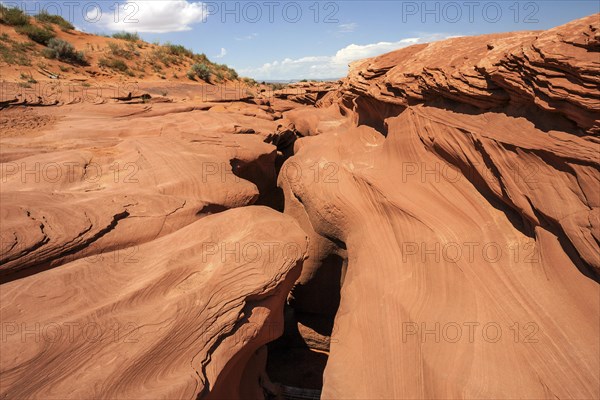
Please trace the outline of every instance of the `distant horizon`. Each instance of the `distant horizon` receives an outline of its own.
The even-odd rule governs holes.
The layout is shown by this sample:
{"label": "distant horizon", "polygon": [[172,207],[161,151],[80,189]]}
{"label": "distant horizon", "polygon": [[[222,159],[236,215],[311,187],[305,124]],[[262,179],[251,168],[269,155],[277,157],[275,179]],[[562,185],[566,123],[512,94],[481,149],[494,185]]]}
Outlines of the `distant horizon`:
{"label": "distant horizon", "polygon": [[600,12],[600,4],[594,0],[569,1],[568,7],[558,1],[465,2],[447,1],[425,2],[404,1],[400,2],[375,0],[368,3],[352,1],[303,2],[201,2],[185,0],[121,0],[97,7],[98,3],[74,3],[67,0],[46,3],[29,0],[1,1],[3,5],[20,7],[30,15],[43,11],[62,16],[83,32],[95,34],[110,34],[121,31],[136,32],[147,42],[169,42],[182,45],[198,53],[203,53],[214,62],[223,63],[237,70],[240,75],[250,77],[258,81],[286,81],[308,79],[329,80],[331,76],[347,76],[349,62],[379,55],[414,44],[430,42],[457,36],[467,36],[514,31],[549,29],[588,15]]}

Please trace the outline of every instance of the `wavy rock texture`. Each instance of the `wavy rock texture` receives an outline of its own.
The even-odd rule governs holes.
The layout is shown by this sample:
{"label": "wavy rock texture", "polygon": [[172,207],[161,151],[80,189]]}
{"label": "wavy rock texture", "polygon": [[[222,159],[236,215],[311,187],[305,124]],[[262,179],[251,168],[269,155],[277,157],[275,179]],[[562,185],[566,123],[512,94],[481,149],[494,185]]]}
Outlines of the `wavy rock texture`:
{"label": "wavy rock texture", "polygon": [[543,33],[531,32],[459,38],[404,49],[355,64],[347,80],[317,104],[331,114],[338,110],[338,127],[295,142],[297,152],[282,168],[292,164],[297,173],[278,177],[286,198],[286,212],[296,218],[311,238],[310,256],[291,298],[302,307],[319,312],[311,298],[333,298],[331,282],[319,277],[332,275],[331,256],[344,257],[340,294],[324,381],[322,398],[536,398],[595,398],[599,396],[600,347],[599,343],[600,291],[598,286],[600,170],[598,147],[599,84],[598,19],[595,15]]}
{"label": "wavy rock texture", "polygon": [[[141,245],[136,252],[110,252],[98,257],[83,258],[63,266],[3,285],[1,297],[5,339],[0,366],[3,378],[2,393],[6,398],[80,399],[103,398],[257,398],[263,394],[259,384],[260,368],[253,365],[256,351],[282,333],[284,300],[300,271],[308,240],[293,220],[265,207],[246,207],[207,217],[154,241]],[[236,225],[226,222],[236,220]]]}
{"label": "wavy rock texture", "polygon": [[[100,111],[89,105],[73,107],[72,114],[43,136],[25,141],[21,138],[5,140],[3,144],[2,185],[1,189],[3,221],[1,280],[8,280],[78,258],[77,253],[82,251],[89,255],[146,242],[174,231],[192,222],[201,214],[259,203],[261,192],[275,187],[277,149],[255,136],[236,134],[240,126],[251,126],[265,135],[276,130],[276,123],[233,113],[226,114],[167,105],[158,112],[146,106],[135,106],[125,115],[121,105],[104,105]],[[254,112],[265,112],[255,107]]]}
{"label": "wavy rock texture", "polygon": [[[458,38],[414,46],[354,64],[347,79],[327,84],[300,83],[283,91],[232,100],[217,84],[200,98],[202,86],[179,84],[169,88],[169,94],[143,104],[100,99],[92,104],[81,99],[38,108],[11,107],[2,111],[0,213],[0,317],[2,324],[0,397],[52,399],[175,399],[264,399],[291,392],[315,397],[321,384],[320,368],[329,354],[323,377],[322,399],[600,398],[600,318],[600,166],[599,153],[600,77],[598,14],[545,32],[522,32]],[[165,86],[140,82],[152,94]],[[267,371],[281,380],[283,387],[272,383]]]}
{"label": "wavy rock texture", "polygon": [[413,46],[354,64],[341,90],[347,104],[354,102],[362,109],[358,116],[360,122],[374,120],[380,123],[391,113],[406,106],[427,101],[449,100],[474,107],[479,110],[492,110],[499,107],[504,112],[517,113],[520,107],[527,106],[526,115],[538,119],[554,116],[551,126],[567,127],[579,134],[600,134],[597,115],[600,104],[598,92],[600,69],[598,54],[600,43],[598,15],[593,15],[544,32],[521,32],[456,38],[434,43]]}
{"label": "wavy rock texture", "polygon": [[75,104],[37,112],[68,114],[43,129],[23,130],[2,140],[1,232],[0,313],[2,322],[1,397],[53,399],[176,398],[263,398],[265,391],[275,391],[265,373],[266,345],[283,332],[283,306],[307,252],[307,237],[294,220],[271,209],[253,204],[265,204],[276,187],[276,161],[281,155],[276,146],[282,134],[272,108],[238,102],[180,104],[174,104]]}

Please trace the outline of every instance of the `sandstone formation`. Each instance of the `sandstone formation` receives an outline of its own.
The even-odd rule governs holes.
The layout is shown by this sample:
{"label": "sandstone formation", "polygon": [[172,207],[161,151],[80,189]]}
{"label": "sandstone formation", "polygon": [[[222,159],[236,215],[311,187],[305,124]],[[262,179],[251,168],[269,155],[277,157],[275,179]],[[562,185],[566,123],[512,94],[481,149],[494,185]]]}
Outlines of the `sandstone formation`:
{"label": "sandstone formation", "polygon": [[311,238],[310,255],[291,299],[307,310],[316,311],[315,298],[335,299],[329,280],[341,263],[332,263],[330,258],[343,256],[340,303],[335,316],[330,356],[324,374],[323,398],[598,398],[600,365],[598,337],[600,302],[598,282],[600,193],[598,132],[599,98],[598,14],[543,33],[531,32],[457,38],[441,42],[414,46],[354,64],[347,80],[318,103],[320,107],[339,111],[360,127],[344,125],[317,136],[298,140],[295,155],[287,161],[301,171],[293,176],[279,175],[286,197],[286,212],[295,217]]}
{"label": "sandstone formation", "polygon": [[[98,104],[77,103],[32,111],[14,106],[2,112],[8,135],[2,137],[2,232],[0,311],[2,318],[1,396],[8,398],[258,398],[278,391],[265,374],[266,345],[282,334],[285,300],[300,272],[307,250],[307,236],[291,218],[259,204],[275,204],[277,158],[282,156],[276,145],[285,136],[275,118],[268,107],[229,101],[222,112],[219,103],[188,102],[178,92],[175,103],[131,104],[109,101]],[[48,121],[43,127],[29,121]]]}
{"label": "sandstone formation", "polygon": [[2,323],[0,397],[50,399],[299,399],[600,398],[600,141],[600,15],[595,15],[543,32],[521,32],[457,38],[410,47],[352,64],[348,77],[335,83],[302,82],[283,89],[143,81],[124,93],[106,80],[97,95],[61,97],[57,91],[31,108],[27,93],[1,92],[0,318]]}

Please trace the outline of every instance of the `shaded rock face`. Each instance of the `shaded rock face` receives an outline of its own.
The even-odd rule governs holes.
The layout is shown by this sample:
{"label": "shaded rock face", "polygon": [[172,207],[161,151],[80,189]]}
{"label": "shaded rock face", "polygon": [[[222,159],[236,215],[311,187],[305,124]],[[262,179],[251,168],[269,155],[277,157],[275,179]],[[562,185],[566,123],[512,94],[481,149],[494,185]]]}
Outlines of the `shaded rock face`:
{"label": "shaded rock face", "polygon": [[[322,398],[598,398],[600,368],[598,319],[600,314],[599,265],[600,162],[598,148],[599,85],[598,14],[545,32],[528,32],[462,38],[411,47],[354,64],[339,90],[327,94],[316,106],[338,113],[339,127],[296,141],[296,154],[286,162],[300,172],[290,176],[280,174],[279,183],[286,197],[286,213],[296,218],[311,239],[308,257],[292,297],[297,306],[317,311],[311,301],[332,289],[329,258],[334,255],[344,258],[339,307],[336,312],[322,394]],[[333,164],[336,174],[328,180],[327,168]]]}

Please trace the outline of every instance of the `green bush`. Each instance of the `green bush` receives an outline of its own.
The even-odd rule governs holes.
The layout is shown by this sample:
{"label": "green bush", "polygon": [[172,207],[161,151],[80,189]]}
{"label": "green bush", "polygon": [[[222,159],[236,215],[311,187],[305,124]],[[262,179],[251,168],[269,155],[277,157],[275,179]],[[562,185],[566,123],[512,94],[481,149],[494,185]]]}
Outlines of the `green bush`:
{"label": "green bush", "polygon": [[7,40],[6,43],[0,42],[0,59],[10,65],[31,66],[31,61],[25,53],[21,44],[15,42],[11,42],[11,46],[7,45],[10,43]]}
{"label": "green bush", "polygon": [[118,44],[119,43],[109,42],[108,45],[109,50],[111,54],[117,57],[121,57],[130,58],[133,56],[133,51],[130,49],[125,48]]}
{"label": "green bush", "polygon": [[22,72],[20,74],[20,79],[21,79],[27,82],[27,83],[34,84],[38,83],[39,82],[35,79],[33,77],[31,74],[28,75]]}
{"label": "green bush", "polygon": [[62,16],[56,15],[51,15],[45,11],[41,12],[34,17],[39,21],[45,23],[50,23],[58,25],[62,29],[66,31],[71,30],[75,28],[69,21],[65,20]]}
{"label": "green bush", "polygon": [[178,64],[177,56],[170,54],[169,51],[161,46],[161,47],[157,48],[153,50],[150,56],[150,60],[151,64],[155,64],[159,61],[167,67],[171,66],[171,64]]}
{"label": "green bush", "polygon": [[188,49],[181,45],[175,45],[167,42],[164,46],[168,53],[172,55],[181,56],[186,56],[192,58],[194,54],[193,53],[192,51]]}
{"label": "green bush", "polygon": [[97,64],[101,67],[105,67],[122,72],[128,72],[129,68],[125,62],[121,60],[117,59],[113,59],[101,58]]}
{"label": "green bush", "polygon": [[237,80],[239,77],[238,72],[231,68],[228,68],[228,79],[233,80]]}
{"label": "green bush", "polygon": [[[258,82],[252,78],[245,77],[241,80],[247,85],[250,86],[258,86]],[[265,83],[263,80],[262,84],[264,85]]]}
{"label": "green bush", "polygon": [[30,17],[21,10],[17,8],[9,8],[1,4],[0,5],[0,22],[13,26],[22,26],[29,25]]}
{"label": "green bush", "polygon": [[209,81],[210,83],[210,69],[206,64],[195,63],[197,64],[192,65],[191,70],[192,71],[194,75],[208,83]]}
{"label": "green bush", "polygon": [[120,32],[112,35],[113,38],[118,39],[124,40],[132,42],[136,42],[142,39],[140,37],[138,33]]}
{"label": "green bush", "polygon": [[201,63],[208,63],[209,61],[207,57],[204,53],[200,53],[202,54],[194,54],[193,58],[196,62]]}
{"label": "green bush", "polygon": [[80,51],[79,52],[68,42],[61,39],[54,38],[50,39],[47,45],[47,49],[44,49],[43,54],[46,57],[52,59],[56,58],[63,61],[74,63],[82,65],[87,65],[84,53]]}
{"label": "green bush", "polygon": [[55,33],[50,30],[46,28],[40,28],[36,26],[30,25],[23,25],[25,26],[20,26],[15,29],[18,33],[27,35],[33,41],[40,44],[47,45],[50,40],[55,37]]}

